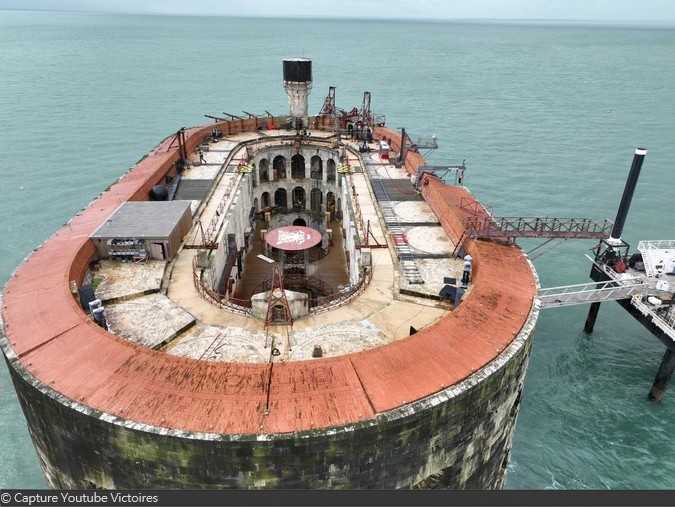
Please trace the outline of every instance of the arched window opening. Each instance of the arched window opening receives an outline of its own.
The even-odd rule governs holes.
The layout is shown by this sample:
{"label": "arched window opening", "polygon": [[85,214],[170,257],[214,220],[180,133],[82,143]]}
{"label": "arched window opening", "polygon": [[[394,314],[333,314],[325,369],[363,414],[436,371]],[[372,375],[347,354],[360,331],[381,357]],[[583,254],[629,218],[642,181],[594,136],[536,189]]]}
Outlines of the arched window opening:
{"label": "arched window opening", "polygon": [[311,158],[310,163],[310,175],[311,179],[318,180],[323,180],[323,161],[319,155],[316,155]]}
{"label": "arched window opening", "polygon": [[273,160],[273,168],[276,180],[286,179],[286,160],[284,156],[278,154]]}
{"label": "arched window opening", "polygon": [[269,169],[269,163],[268,159],[261,159],[259,165],[260,182],[262,183],[271,181],[270,180]]}
{"label": "arched window opening", "polygon": [[293,191],[293,209],[298,210],[304,210],[306,205],[306,201],[305,190],[301,187],[296,187]]}
{"label": "arched window opening", "polygon": [[291,162],[291,177],[293,178],[300,179],[305,178],[305,160],[303,156],[299,154],[297,154],[292,157]]}
{"label": "arched window opening", "polygon": [[284,211],[288,208],[287,199],[287,192],[285,188],[280,188],[276,190],[274,197],[275,204],[277,208],[277,211]]}
{"label": "arched window opening", "polygon": [[333,183],[333,185],[336,181],[336,164],[334,160],[332,159],[328,159],[326,164],[327,172],[327,182],[329,183]]}
{"label": "arched window opening", "polygon": [[335,219],[336,213],[336,207],[335,194],[332,192],[328,192],[326,196],[326,209],[330,214],[330,218],[331,220]]}
{"label": "arched window opening", "polygon": [[313,188],[310,193],[310,203],[311,211],[316,212],[322,212],[323,196],[321,190],[317,188]]}

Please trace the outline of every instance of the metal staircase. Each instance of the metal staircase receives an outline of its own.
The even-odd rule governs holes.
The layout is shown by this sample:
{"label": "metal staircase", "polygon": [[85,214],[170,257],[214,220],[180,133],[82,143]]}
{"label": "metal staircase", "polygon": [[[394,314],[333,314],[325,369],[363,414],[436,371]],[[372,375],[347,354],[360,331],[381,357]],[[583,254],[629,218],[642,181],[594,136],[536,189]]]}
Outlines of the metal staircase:
{"label": "metal staircase", "polygon": [[669,251],[675,250],[675,240],[663,240],[659,241],[640,241],[638,244],[638,250],[642,255],[642,261],[644,265],[645,271],[648,277],[655,277],[659,275],[657,271],[659,269],[663,270],[663,266],[659,266],[655,263],[659,263],[653,257],[661,252],[661,257],[667,257],[670,255]]}
{"label": "metal staircase", "polygon": [[370,183],[390,234],[394,243],[404,276],[409,284],[423,284],[424,282],[419,271],[416,259],[408,243],[399,219],[394,210],[392,202],[387,192],[383,181],[380,175],[374,170],[372,165],[366,163],[366,169]]}

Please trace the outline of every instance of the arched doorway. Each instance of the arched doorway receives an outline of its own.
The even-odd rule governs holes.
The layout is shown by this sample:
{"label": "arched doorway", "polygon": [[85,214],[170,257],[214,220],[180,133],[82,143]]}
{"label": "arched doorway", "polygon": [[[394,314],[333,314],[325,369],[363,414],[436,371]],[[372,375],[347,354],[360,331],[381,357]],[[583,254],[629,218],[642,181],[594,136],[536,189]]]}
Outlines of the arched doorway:
{"label": "arched doorway", "polygon": [[278,211],[282,211],[288,208],[287,199],[287,192],[285,188],[280,188],[275,191],[274,198],[275,203]]}
{"label": "arched doorway", "polygon": [[251,178],[251,183],[254,188],[258,185],[258,181],[257,172],[255,169],[255,164],[251,164],[252,170],[250,174]]}
{"label": "arched doorway", "polygon": [[333,192],[328,192],[326,196],[326,209],[330,214],[330,218],[331,220],[335,219],[336,208],[335,195]]}
{"label": "arched doorway", "polygon": [[253,202],[253,206],[255,211],[255,213],[258,213],[260,211],[259,206],[259,202],[257,198],[255,198]]}
{"label": "arched doorway", "polygon": [[276,180],[286,179],[286,161],[284,156],[278,154],[273,160],[273,168]]}
{"label": "arched doorway", "polygon": [[323,163],[321,157],[318,155],[316,155],[311,157],[310,164],[310,175],[311,179],[318,180],[323,180]]}
{"label": "arched doorway", "polygon": [[305,178],[305,160],[303,156],[299,154],[297,154],[292,157],[291,162],[291,177],[298,179]]}
{"label": "arched doorway", "polygon": [[270,207],[270,196],[269,192],[264,192],[261,196],[261,204],[263,209]]}
{"label": "arched doorway", "polygon": [[259,165],[260,183],[268,182],[270,181],[269,172],[269,160],[265,158],[263,158],[262,160],[261,158]]}
{"label": "arched doorway", "polygon": [[316,212],[321,212],[322,210],[323,199],[323,195],[320,189],[315,188],[310,191],[310,207],[311,211]]}
{"label": "arched doorway", "polygon": [[328,159],[326,164],[327,172],[327,182],[329,183],[333,183],[333,185],[336,181],[336,164],[334,160],[332,159]]}
{"label": "arched doorway", "polygon": [[306,205],[306,199],[305,190],[301,187],[295,187],[292,194],[293,204],[293,209],[298,210],[304,210]]}
{"label": "arched doorway", "polygon": [[307,225],[306,221],[302,218],[296,218],[293,222],[292,226],[299,226],[306,227]]}

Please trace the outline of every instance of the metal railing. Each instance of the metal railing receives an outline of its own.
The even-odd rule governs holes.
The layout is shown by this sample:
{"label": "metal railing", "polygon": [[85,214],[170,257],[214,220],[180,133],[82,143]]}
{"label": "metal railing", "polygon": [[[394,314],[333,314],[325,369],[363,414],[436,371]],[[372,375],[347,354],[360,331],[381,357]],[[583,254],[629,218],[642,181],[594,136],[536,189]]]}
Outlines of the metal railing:
{"label": "metal railing", "polygon": [[656,259],[669,257],[666,255],[662,255],[664,250],[675,250],[675,240],[657,240],[653,241],[640,241],[638,244],[638,250],[642,255],[642,259],[647,276],[652,277],[656,276],[662,272],[665,266],[659,265],[659,261]]}
{"label": "metal railing", "polygon": [[363,245],[366,241],[366,230],[362,211],[361,210],[359,200],[357,196],[354,183],[353,178],[351,171],[348,173],[349,181],[349,186],[352,190],[352,207],[354,214],[355,221],[357,224],[357,231],[359,235],[359,243]]}
{"label": "metal railing", "polygon": [[217,226],[221,216],[224,216],[224,211],[234,188],[238,185],[240,178],[235,177],[230,180],[227,186],[214,214],[207,228],[203,241],[207,244],[213,243],[212,236],[216,232]]}
{"label": "metal railing", "polygon": [[[285,289],[303,292],[306,291],[314,291],[325,296],[332,295],[334,292],[331,286],[319,278],[298,274],[285,274],[282,278]],[[273,279],[266,279],[255,287],[253,293],[267,292],[273,288]],[[309,299],[310,306],[315,306],[317,301],[321,298]]]}
{"label": "metal railing", "polygon": [[372,279],[372,267],[367,269],[365,275],[360,279],[356,285],[350,286],[347,290],[329,295],[321,298],[317,298],[316,303],[310,310],[309,314],[314,315],[338,308],[350,302],[363,292]]}
{"label": "metal railing", "polygon": [[[491,207],[484,207],[482,203],[477,200],[472,198],[462,197],[460,201],[460,209],[471,211],[475,215],[477,215],[483,211],[484,211],[490,216],[485,218],[485,220],[489,220],[492,215],[492,211]],[[476,217],[475,220],[480,220],[480,217]],[[485,216],[481,214],[482,217]]]}
{"label": "metal railing", "polygon": [[642,301],[644,296],[641,294],[637,294],[632,297],[631,304],[639,310],[644,316],[649,317],[654,324],[673,340],[675,340],[675,315],[670,315],[667,321],[658,314]]}
{"label": "metal railing", "polygon": [[[204,284],[201,278],[203,269],[197,265],[197,256],[193,260],[193,279],[195,287],[204,299],[218,307],[235,313],[250,316],[252,313],[252,304],[250,299],[246,300],[242,299],[229,297],[219,294]],[[372,267],[367,269],[364,275],[355,286],[350,286],[347,290],[335,293],[315,299],[314,306],[309,310],[309,315],[315,315],[320,313],[338,308],[350,302],[363,292],[372,279]]]}
{"label": "metal railing", "polygon": [[195,287],[203,298],[212,304],[221,308],[240,314],[247,315],[252,315],[251,300],[243,300],[235,298],[229,298],[216,292],[204,284],[201,278],[203,269],[197,265],[197,257],[193,257],[193,279]]}

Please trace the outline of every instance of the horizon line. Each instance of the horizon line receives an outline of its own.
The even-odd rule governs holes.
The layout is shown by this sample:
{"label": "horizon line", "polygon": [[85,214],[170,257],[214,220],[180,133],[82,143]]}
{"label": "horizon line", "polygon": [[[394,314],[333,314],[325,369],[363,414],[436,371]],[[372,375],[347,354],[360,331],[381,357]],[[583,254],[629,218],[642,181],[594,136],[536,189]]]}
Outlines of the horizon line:
{"label": "horizon line", "polygon": [[518,22],[547,23],[588,23],[611,24],[648,24],[675,25],[675,20],[635,19],[600,19],[578,18],[502,18],[458,17],[450,18],[414,17],[383,17],[361,16],[316,15],[246,14],[216,13],[201,12],[197,13],[107,10],[54,9],[6,8],[0,6],[0,11],[39,12],[52,12],[92,14],[137,15],[142,16],[203,17],[207,16],[212,17],[279,19],[340,19],[378,21],[421,22]]}

